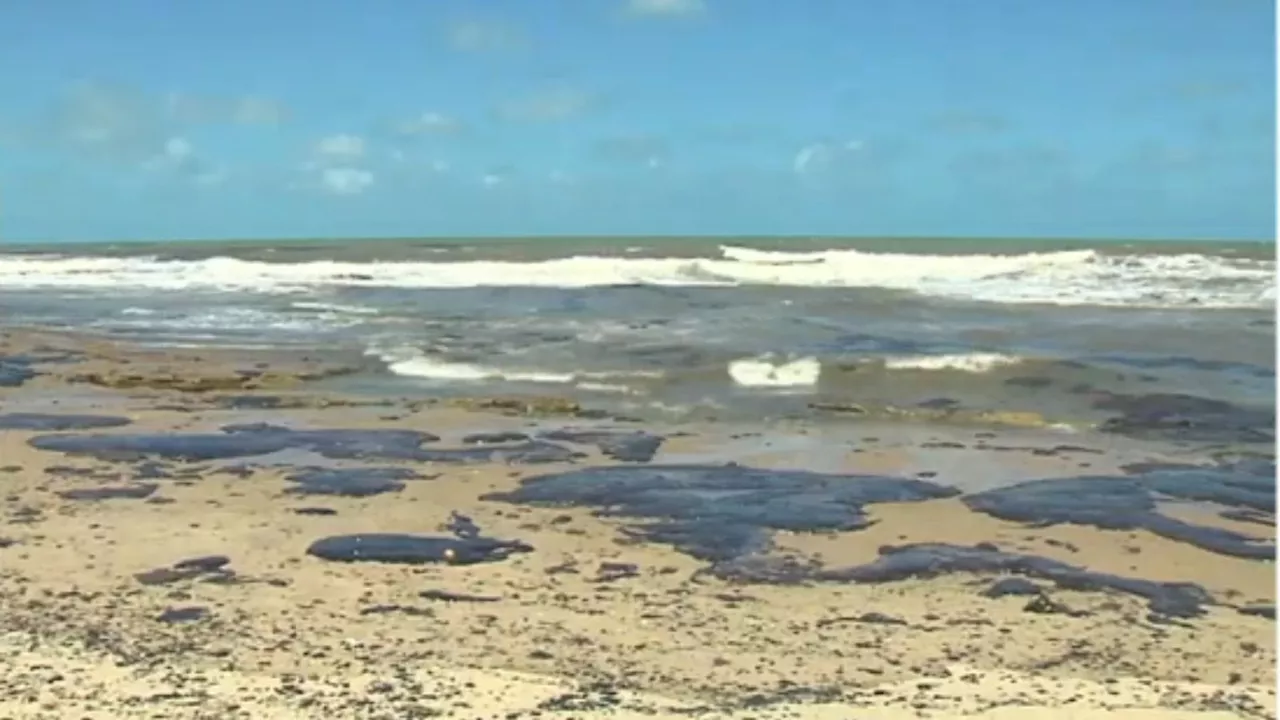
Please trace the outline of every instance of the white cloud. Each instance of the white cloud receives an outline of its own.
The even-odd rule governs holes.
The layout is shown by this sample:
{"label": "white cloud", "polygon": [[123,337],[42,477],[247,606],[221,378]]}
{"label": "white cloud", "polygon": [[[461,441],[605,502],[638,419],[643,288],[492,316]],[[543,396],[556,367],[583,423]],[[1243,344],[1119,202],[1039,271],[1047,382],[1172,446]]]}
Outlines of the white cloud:
{"label": "white cloud", "polygon": [[237,97],[224,97],[201,95],[182,92],[171,92],[163,98],[164,113],[175,122],[186,124],[215,124],[262,125],[278,124],[285,119],[286,109],[276,101],[262,96],[248,95]]}
{"label": "white cloud", "polygon": [[518,49],[524,46],[527,41],[525,34],[517,27],[499,22],[473,19],[453,23],[450,27],[448,33],[450,44],[457,50],[468,52],[497,52]]}
{"label": "white cloud", "polygon": [[134,86],[96,82],[81,82],[62,89],[44,113],[22,124],[14,137],[23,144],[119,165],[121,169],[164,174],[204,184],[217,184],[227,176],[227,171],[200,151],[186,135],[195,125],[248,125],[278,121],[285,115],[283,107],[268,98],[248,95],[227,99],[184,93],[157,94],[144,92]]}
{"label": "white cloud", "polygon": [[364,193],[375,184],[375,173],[366,167],[370,159],[370,149],[364,137],[346,133],[339,133],[322,138],[313,145],[309,159],[301,164],[301,171],[308,177],[293,187],[308,188],[336,195],[356,195]]}
{"label": "white cloud", "polygon": [[201,157],[190,140],[181,136],[173,136],[166,140],[161,151],[143,162],[142,166],[145,170],[174,177],[184,178],[196,184],[207,186],[221,184],[228,176],[226,169],[212,166]]}
{"label": "white cloud", "polygon": [[143,162],[159,152],[171,132],[157,106],[140,93],[127,87],[90,83],[83,83],[73,86],[60,96],[52,109],[51,116],[34,129],[36,136],[48,139],[58,146],[71,150],[129,162]]}
{"label": "white cloud", "polygon": [[194,148],[190,141],[181,137],[173,137],[166,141],[165,146],[165,155],[172,158],[180,160],[190,157],[194,153]]}
{"label": "white cloud", "polygon": [[627,10],[631,15],[654,17],[687,16],[697,14],[705,11],[706,7],[704,0],[627,0]]}
{"label": "white cloud", "polygon": [[509,183],[516,179],[516,169],[509,165],[500,165],[487,169],[479,178],[479,182],[486,188],[495,188]]}
{"label": "white cloud", "polygon": [[349,134],[336,134],[321,139],[315,146],[315,153],[321,161],[348,161],[363,158],[366,153],[366,142],[362,137]]}
{"label": "white cloud", "polygon": [[207,186],[221,185],[228,179],[229,173],[225,168],[219,168],[198,174],[192,178],[193,182],[200,185]]}
{"label": "white cloud", "polygon": [[364,192],[373,185],[375,179],[373,173],[367,170],[349,167],[333,167],[324,169],[320,174],[321,186],[327,192],[338,195],[356,195]]}
{"label": "white cloud", "polygon": [[798,174],[802,174],[808,172],[813,165],[826,159],[830,151],[827,146],[820,144],[811,144],[800,149],[793,158],[792,166],[794,171]]}
{"label": "white cloud", "polygon": [[597,160],[625,165],[645,164],[652,167],[663,163],[670,155],[669,143],[662,137],[645,134],[630,134],[607,137],[596,141],[590,147],[590,154]]}
{"label": "white cloud", "polygon": [[962,110],[952,110],[940,114],[932,118],[932,125],[940,131],[953,134],[989,134],[1003,132],[1008,126],[1008,122],[1003,117],[990,113],[985,113]]}
{"label": "white cloud", "polygon": [[844,159],[850,155],[862,151],[863,143],[858,140],[851,140],[842,143],[820,142],[807,145],[801,148],[794,156],[792,162],[793,171],[797,174],[806,175],[821,171]]}
{"label": "white cloud", "polygon": [[287,112],[281,104],[268,98],[253,96],[246,96],[237,101],[231,115],[235,123],[246,125],[266,125],[277,124],[285,120],[287,116]]}
{"label": "white cloud", "polygon": [[456,132],[460,129],[461,125],[457,120],[447,115],[436,112],[425,112],[417,117],[400,123],[395,126],[396,132],[402,135],[410,136],[432,134],[443,134]]}
{"label": "white cloud", "polygon": [[587,112],[593,104],[593,97],[583,90],[564,83],[558,83],[537,90],[529,94],[504,104],[499,109],[500,115],[509,120],[537,122],[551,122],[567,120]]}

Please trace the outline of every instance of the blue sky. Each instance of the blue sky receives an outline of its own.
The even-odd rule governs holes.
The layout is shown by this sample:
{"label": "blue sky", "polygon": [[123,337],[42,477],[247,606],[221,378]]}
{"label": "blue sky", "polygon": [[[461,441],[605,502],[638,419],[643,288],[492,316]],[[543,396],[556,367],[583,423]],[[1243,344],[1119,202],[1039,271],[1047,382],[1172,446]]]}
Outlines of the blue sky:
{"label": "blue sky", "polygon": [[945,236],[1274,238],[1275,152],[1274,3],[1261,0],[722,0],[219,0],[63,0],[0,3],[0,236],[2,241],[534,234],[810,234]]}

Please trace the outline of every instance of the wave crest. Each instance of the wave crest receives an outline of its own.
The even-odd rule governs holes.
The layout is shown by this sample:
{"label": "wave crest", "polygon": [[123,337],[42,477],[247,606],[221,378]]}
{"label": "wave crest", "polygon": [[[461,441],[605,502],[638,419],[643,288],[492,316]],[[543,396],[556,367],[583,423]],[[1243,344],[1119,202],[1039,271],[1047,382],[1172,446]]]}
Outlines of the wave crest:
{"label": "wave crest", "polygon": [[1187,253],[1179,255],[1107,255],[1090,250],[994,255],[879,253],[842,249],[807,252],[768,251],[724,245],[718,258],[655,258],[576,256],[542,261],[358,262],[317,261],[294,263],[263,262],[223,257],[194,260],[169,260],[152,257],[86,257],[51,255],[0,255],[0,290],[64,289],[247,292],[267,294],[297,294],[338,287],[419,288],[661,286],[776,286],[818,288],[877,288],[915,293],[924,296],[995,303],[1200,308],[1262,308],[1275,303],[1275,262]]}

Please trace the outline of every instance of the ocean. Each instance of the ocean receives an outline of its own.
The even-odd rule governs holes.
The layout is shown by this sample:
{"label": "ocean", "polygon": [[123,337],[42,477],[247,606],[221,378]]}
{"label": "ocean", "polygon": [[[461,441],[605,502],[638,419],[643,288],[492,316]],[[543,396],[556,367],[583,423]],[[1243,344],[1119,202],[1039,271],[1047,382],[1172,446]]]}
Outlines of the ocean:
{"label": "ocean", "polygon": [[516,240],[381,240],[11,246],[0,253],[0,324],[86,331],[148,345],[194,347],[301,348],[363,356],[364,371],[332,380],[333,391],[410,396],[526,394],[561,396],[643,418],[688,419],[808,418],[834,421],[855,414],[955,409],[1031,413],[1065,426],[1095,422],[1097,393],[1178,393],[1275,408],[1275,247],[1269,244],[980,240],[535,238]]}
{"label": "ocean", "polygon": [[[1275,718],[1275,246],[1212,244],[623,238],[598,240],[380,241],[11,247],[0,256],[0,476],[7,520],[0,536],[0,611],[10,629],[0,644],[17,684],[21,707],[72,707],[77,714],[140,705],[266,716],[315,711],[334,717],[484,716],[568,712],[634,717],[851,717],[876,705],[955,712],[991,707],[1042,717],[1026,700],[1067,708],[1211,709]],[[115,683],[121,664],[152,669],[115,698],[94,683]],[[637,690],[691,703],[632,702]],[[536,688],[496,685],[499,677],[535,678]],[[488,696],[516,697],[519,705],[484,706]]]}

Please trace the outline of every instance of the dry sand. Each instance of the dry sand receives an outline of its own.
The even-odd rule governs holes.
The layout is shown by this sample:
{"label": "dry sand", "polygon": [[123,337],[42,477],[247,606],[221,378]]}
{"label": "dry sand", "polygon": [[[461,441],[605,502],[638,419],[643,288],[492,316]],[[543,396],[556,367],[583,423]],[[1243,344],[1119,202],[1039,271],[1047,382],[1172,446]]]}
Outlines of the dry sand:
{"label": "dry sand", "polygon": [[[66,501],[54,492],[101,483],[49,473],[50,465],[116,469],[115,465],[32,450],[26,432],[0,432],[1,507],[0,596],[0,718],[377,718],[470,717],[943,718],[1274,718],[1275,623],[1220,607],[1187,624],[1152,623],[1141,601],[1118,594],[1054,593],[1080,615],[1027,613],[1025,598],[983,599],[977,593],[990,579],[962,575],[881,585],[738,586],[694,575],[703,564],[666,547],[623,543],[616,524],[581,510],[531,509],[479,501],[481,493],[514,487],[521,475],[556,471],[556,466],[436,468],[438,479],[411,482],[403,492],[362,499],[287,497],[281,471],[260,468],[247,478],[207,471],[194,482],[163,481],[158,500]],[[1273,565],[1227,558],[1143,532],[1106,532],[1080,527],[1029,529],[970,512],[954,500],[871,507],[879,523],[862,533],[781,536],[781,546],[840,565],[869,561],[881,544],[929,540],[969,543],[982,541],[1132,576],[1200,582],[1221,598],[1274,602]],[[453,509],[471,515],[488,535],[524,539],[537,549],[503,562],[464,567],[327,563],[304,554],[308,544],[322,536],[365,531],[436,533]],[[313,427],[408,427],[453,436],[464,430],[512,428],[521,420],[454,410],[308,409],[264,412],[155,410],[173,397],[147,392],[91,400],[132,416],[138,427],[196,429],[269,416]],[[134,574],[211,553],[229,556],[236,581],[144,586]],[[903,454],[891,447],[844,458],[849,469],[907,472],[911,463],[955,464],[941,449]],[[208,607],[209,618],[173,625],[156,620],[167,608]],[[483,603],[430,601],[419,595],[429,589],[501,598]],[[603,562],[636,564],[639,576],[610,579],[598,571]],[[30,392],[0,392],[0,411],[18,411]],[[335,515],[299,515],[294,508],[331,507]],[[867,613],[890,617],[893,623],[867,621]]]}

